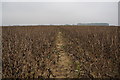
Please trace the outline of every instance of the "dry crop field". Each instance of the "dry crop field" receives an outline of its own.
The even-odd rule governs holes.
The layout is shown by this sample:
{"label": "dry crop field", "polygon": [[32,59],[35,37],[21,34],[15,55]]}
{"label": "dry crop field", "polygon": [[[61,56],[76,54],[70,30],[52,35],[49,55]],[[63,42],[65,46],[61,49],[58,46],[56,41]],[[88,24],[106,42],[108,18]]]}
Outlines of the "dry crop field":
{"label": "dry crop field", "polygon": [[11,27],[7,26],[9,27],[3,27],[2,30],[2,69],[3,75],[2,73],[2,78],[120,78],[120,27],[100,26],[47,26],[17,26]]}

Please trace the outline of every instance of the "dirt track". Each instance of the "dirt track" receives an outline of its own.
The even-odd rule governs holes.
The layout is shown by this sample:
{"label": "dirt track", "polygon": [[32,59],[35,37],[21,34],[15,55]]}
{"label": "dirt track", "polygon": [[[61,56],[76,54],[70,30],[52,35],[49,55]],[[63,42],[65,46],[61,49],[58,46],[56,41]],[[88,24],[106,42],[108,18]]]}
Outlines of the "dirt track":
{"label": "dirt track", "polygon": [[67,54],[64,49],[65,44],[65,40],[62,35],[62,32],[58,32],[58,35],[56,37],[56,46],[57,52],[58,56],[57,54],[58,62],[56,65],[56,66],[55,70],[54,68],[52,72],[55,77],[58,78],[68,78],[66,77],[72,78],[73,76],[72,72],[73,74],[73,69],[72,62],[70,58]]}

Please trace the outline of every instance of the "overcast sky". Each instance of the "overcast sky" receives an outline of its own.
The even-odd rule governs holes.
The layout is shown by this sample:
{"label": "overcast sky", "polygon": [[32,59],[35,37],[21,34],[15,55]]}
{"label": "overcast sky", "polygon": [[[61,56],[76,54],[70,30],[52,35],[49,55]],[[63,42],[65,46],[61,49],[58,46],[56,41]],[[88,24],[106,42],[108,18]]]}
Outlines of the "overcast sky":
{"label": "overcast sky", "polygon": [[3,2],[119,2],[120,0],[0,0]]}
{"label": "overcast sky", "polygon": [[21,24],[69,24],[86,23],[90,22],[97,23],[107,23],[115,25],[118,25],[118,3],[116,2],[3,2],[2,11],[3,15],[2,16],[3,25]]}
{"label": "overcast sky", "polygon": [[118,18],[118,24],[120,27],[120,1],[118,4],[118,15],[119,13]]}
{"label": "overcast sky", "polygon": [[2,26],[2,3],[0,1],[0,26]]}

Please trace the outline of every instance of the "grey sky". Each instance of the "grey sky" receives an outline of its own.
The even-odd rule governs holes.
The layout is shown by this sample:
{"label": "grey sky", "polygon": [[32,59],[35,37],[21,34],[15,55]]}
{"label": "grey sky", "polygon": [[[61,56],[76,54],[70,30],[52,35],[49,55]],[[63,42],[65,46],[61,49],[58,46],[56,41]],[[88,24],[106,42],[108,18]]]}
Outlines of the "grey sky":
{"label": "grey sky", "polygon": [[0,1],[0,26],[2,26],[2,3]]}
{"label": "grey sky", "polygon": [[2,6],[3,18],[3,25],[21,24],[73,24],[85,22],[89,22],[108,23],[115,25],[118,25],[118,7],[117,2],[3,2]]}
{"label": "grey sky", "polygon": [[120,1],[120,0],[0,0],[3,2],[116,2]]}
{"label": "grey sky", "polygon": [[118,7],[118,15],[119,13],[118,18],[118,24],[120,27],[120,2],[119,0]]}

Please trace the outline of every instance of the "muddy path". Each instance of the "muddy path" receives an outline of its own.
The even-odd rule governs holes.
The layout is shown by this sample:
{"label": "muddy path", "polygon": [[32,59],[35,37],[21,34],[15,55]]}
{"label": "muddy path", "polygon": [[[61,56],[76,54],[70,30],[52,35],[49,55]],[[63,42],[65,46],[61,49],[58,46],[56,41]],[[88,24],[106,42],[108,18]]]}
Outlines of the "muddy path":
{"label": "muddy path", "polygon": [[69,58],[67,51],[66,53],[64,49],[65,43],[65,38],[63,36],[62,32],[59,31],[56,37],[56,43],[55,41],[56,47],[57,54],[56,52],[57,59],[56,62],[57,60],[56,64],[57,63],[52,70],[52,76],[51,74],[50,78],[73,78],[74,76],[73,72],[74,73],[73,69],[74,71],[73,67],[73,63],[70,57]]}

